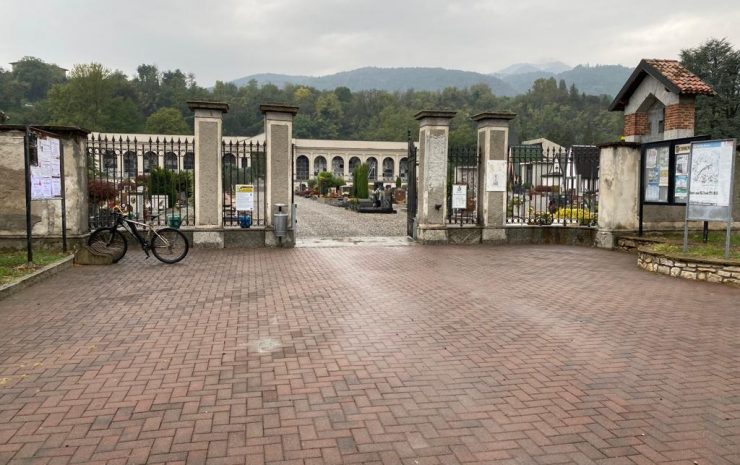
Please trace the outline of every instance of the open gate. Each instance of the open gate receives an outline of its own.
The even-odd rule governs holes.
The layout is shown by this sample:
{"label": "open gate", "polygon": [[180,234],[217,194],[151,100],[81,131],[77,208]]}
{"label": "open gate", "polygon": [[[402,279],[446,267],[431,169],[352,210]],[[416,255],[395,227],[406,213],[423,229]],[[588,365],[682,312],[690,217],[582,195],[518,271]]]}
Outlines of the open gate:
{"label": "open gate", "polygon": [[408,144],[408,148],[407,201],[407,236],[414,238],[415,234],[416,219],[418,199],[417,190],[417,149],[409,133]]}

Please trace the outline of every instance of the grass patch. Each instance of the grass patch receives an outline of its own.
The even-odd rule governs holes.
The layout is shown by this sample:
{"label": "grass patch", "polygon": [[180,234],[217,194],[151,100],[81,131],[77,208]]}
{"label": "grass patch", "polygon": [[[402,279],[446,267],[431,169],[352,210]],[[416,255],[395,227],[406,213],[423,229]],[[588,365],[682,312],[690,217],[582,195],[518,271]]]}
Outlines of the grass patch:
{"label": "grass patch", "polygon": [[[660,239],[665,239],[665,243],[655,244],[649,248],[656,252],[674,255],[682,255],[701,258],[724,258],[724,253],[726,236],[724,231],[710,231],[707,243],[703,243],[703,234],[700,232],[689,232],[688,252],[683,252],[683,233],[671,233],[663,235],[653,235],[649,237]],[[733,232],[731,235],[730,259],[740,260],[740,232]]]}
{"label": "grass patch", "polygon": [[27,262],[27,252],[25,251],[0,251],[0,285],[8,284],[19,279],[24,276],[34,272],[47,265],[70,255],[57,251],[45,251],[41,250],[33,252],[34,263],[29,266]]}

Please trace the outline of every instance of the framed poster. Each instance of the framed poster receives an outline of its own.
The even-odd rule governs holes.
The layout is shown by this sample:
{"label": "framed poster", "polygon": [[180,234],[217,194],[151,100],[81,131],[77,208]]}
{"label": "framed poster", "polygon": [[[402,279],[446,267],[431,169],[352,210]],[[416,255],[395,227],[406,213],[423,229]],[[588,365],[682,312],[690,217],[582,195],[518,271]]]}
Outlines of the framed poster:
{"label": "framed poster", "polygon": [[688,181],[689,157],[691,150],[691,144],[681,144],[675,146],[675,157],[674,202],[679,203],[685,203],[688,197]]}

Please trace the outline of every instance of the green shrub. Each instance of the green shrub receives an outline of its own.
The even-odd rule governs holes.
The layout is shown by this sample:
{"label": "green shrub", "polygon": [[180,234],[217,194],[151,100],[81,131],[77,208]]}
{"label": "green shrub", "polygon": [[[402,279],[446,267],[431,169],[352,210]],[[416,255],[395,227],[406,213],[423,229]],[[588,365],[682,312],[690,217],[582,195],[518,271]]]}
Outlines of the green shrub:
{"label": "green shrub", "polygon": [[368,181],[369,167],[365,162],[354,169],[353,174],[352,196],[361,199],[367,199],[369,196],[369,186]]}
{"label": "green shrub", "polygon": [[150,172],[148,182],[148,186],[149,194],[158,195],[168,195],[169,205],[173,206],[178,198],[178,194],[184,192],[188,198],[192,197],[194,188],[194,183],[192,173],[188,171],[182,171],[178,172],[159,167],[153,167]]}

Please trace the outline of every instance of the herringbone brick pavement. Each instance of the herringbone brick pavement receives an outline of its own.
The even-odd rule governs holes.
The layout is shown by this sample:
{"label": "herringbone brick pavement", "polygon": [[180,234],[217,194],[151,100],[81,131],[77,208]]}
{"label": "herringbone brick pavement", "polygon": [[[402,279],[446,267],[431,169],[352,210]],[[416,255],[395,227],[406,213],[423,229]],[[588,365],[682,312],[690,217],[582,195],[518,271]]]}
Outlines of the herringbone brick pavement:
{"label": "herringbone brick pavement", "polygon": [[590,248],[543,247],[432,247],[193,251],[184,263],[168,267],[134,253],[113,267],[78,267],[0,302],[0,464],[138,463],[223,464],[589,464],[740,464],[740,289],[674,279],[638,271],[634,257]]}

